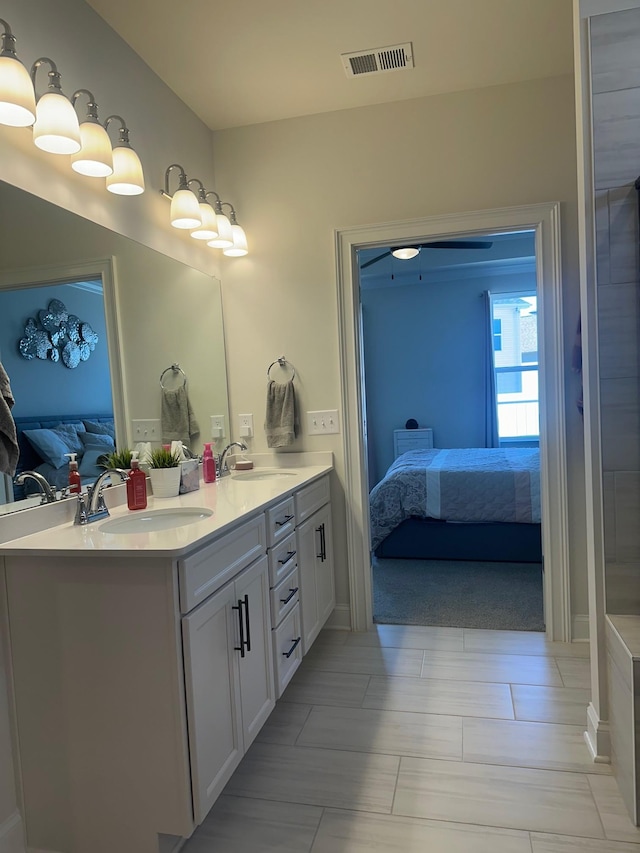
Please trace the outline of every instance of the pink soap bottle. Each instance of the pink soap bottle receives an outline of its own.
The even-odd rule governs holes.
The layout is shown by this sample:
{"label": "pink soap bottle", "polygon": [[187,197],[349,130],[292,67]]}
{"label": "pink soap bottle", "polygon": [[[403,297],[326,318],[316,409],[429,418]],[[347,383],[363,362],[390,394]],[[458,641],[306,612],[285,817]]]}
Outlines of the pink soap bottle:
{"label": "pink soap bottle", "polygon": [[205,483],[210,483],[216,481],[216,464],[214,456],[213,456],[211,443],[204,443],[203,462],[203,478]]}

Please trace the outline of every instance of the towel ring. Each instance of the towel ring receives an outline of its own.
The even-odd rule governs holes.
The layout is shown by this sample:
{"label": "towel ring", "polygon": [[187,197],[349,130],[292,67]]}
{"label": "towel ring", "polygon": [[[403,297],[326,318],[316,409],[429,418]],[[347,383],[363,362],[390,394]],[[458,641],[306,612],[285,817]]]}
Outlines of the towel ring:
{"label": "towel ring", "polygon": [[270,380],[270,371],[274,365],[278,364],[283,369],[287,367],[291,370],[292,374],[289,381],[291,381],[295,378],[296,372],[294,366],[290,362],[289,363],[283,355],[274,361],[270,364],[267,370],[267,375]]}
{"label": "towel ring", "polygon": [[186,386],[187,380],[186,375],[177,362],[168,367],[161,373],[159,382],[162,390],[167,390],[162,382],[163,378],[167,373],[171,371],[174,373],[180,373],[183,378],[182,387]]}

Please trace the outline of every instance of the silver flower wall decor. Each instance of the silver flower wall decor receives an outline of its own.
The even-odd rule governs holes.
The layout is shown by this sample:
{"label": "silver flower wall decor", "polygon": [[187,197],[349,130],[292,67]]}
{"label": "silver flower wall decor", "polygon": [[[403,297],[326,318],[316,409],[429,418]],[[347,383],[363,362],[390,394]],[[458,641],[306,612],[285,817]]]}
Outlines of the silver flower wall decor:
{"label": "silver flower wall decor", "polygon": [[48,358],[54,362],[61,361],[68,368],[76,368],[82,360],[87,362],[99,339],[89,323],[80,320],[77,316],[70,314],[62,301],[53,298],[45,310],[39,310],[37,319],[31,318],[26,321],[24,336],[19,342],[19,351],[24,358],[30,360],[36,358],[44,359]]}

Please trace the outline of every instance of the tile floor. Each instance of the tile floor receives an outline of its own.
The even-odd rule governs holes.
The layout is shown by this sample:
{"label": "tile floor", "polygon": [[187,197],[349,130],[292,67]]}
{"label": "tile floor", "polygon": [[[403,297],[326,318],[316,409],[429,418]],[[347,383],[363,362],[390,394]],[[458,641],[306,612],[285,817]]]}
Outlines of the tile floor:
{"label": "tile floor", "polygon": [[583,737],[589,693],[588,644],[549,644],[541,634],[388,625],[363,635],[323,631],[208,817],[182,849],[186,853],[368,853],[561,853],[640,853],[640,831],[629,820],[609,766],[591,762]]}

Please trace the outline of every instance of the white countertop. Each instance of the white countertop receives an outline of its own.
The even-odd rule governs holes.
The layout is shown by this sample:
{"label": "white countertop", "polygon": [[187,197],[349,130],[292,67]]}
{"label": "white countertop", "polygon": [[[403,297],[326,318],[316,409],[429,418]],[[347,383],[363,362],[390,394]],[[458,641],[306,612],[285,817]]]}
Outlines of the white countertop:
{"label": "white countertop", "polygon": [[[172,498],[159,498],[149,497],[146,511],[179,507],[203,507],[214,511],[210,517],[182,526],[166,530],[118,534],[102,532],[100,527],[108,520],[134,514],[125,504],[110,508],[110,517],[85,525],[76,525],[70,521],[18,538],[0,543],[0,556],[77,556],[79,552],[90,552],[96,556],[141,553],[151,556],[179,557],[207,543],[221,533],[231,529],[249,515],[262,510],[332,470],[331,454],[308,454],[309,458],[318,464],[299,464],[300,457],[307,454],[284,454],[276,465],[283,470],[293,472],[292,476],[260,480],[244,480],[231,474],[211,484],[201,483],[199,490]],[[120,490],[120,496],[124,492],[125,486],[111,487]],[[321,461],[318,457],[328,457],[330,461]],[[297,464],[287,465],[288,458]],[[110,488],[104,494],[109,497]]]}

